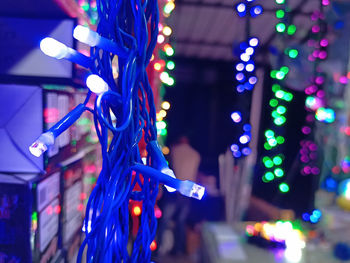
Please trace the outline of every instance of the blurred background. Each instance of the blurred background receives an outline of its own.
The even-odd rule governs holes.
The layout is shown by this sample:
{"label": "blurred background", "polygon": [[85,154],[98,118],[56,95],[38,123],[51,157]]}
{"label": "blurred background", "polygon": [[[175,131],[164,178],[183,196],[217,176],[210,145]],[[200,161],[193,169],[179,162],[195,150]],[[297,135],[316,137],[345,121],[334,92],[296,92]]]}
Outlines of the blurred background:
{"label": "blurred background", "polygon": [[[349,58],[350,2],[346,0],[158,0],[160,15],[158,42],[147,70],[154,94],[157,113],[158,142],[178,179],[195,181],[207,188],[202,200],[188,199],[176,193],[169,193],[161,186],[155,209],[158,225],[157,235],[151,245],[153,262],[223,263],[236,262],[319,262],[350,262],[350,120],[348,83],[350,78]],[[0,12],[0,262],[74,262],[85,231],[82,226],[87,201],[101,170],[101,154],[91,115],[85,114],[59,138],[42,158],[31,156],[28,147],[43,131],[47,130],[78,104],[84,101],[87,92],[85,81],[89,73],[83,68],[68,61],[49,58],[39,50],[40,40],[49,35],[88,56],[91,48],[72,38],[73,28],[79,24],[95,30],[99,20],[95,0],[50,0],[18,1],[3,0]],[[131,201],[130,206],[131,238],[136,235],[142,210],[140,202]]]}

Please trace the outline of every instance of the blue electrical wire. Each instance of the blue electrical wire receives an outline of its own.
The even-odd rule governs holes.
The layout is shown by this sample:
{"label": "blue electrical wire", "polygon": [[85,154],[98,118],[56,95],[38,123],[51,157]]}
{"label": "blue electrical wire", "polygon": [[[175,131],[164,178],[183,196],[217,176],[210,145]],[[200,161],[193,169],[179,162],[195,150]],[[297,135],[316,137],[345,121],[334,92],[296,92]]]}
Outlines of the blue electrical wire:
{"label": "blue electrical wire", "polygon": [[[74,31],[74,37],[92,46],[89,58],[53,39],[45,38],[40,45],[44,53],[58,59],[64,58],[88,68],[95,75],[91,77],[99,81],[88,84],[88,87],[98,95],[92,109],[87,106],[91,96],[91,91],[88,92],[86,99],[36,140],[29,148],[33,155],[39,156],[54,144],[55,139],[78,119],[85,110],[92,113],[97,136],[101,145],[102,168],[96,183],[87,203],[83,229],[85,237],[79,251],[77,261],[81,262],[84,251],[88,263],[130,262],[145,263],[150,262],[151,256],[150,246],[155,237],[157,225],[154,211],[159,181],[177,190],[185,196],[201,199],[204,194],[205,188],[190,181],[183,181],[176,179],[174,173],[170,170],[157,142],[156,111],[152,92],[146,71],[156,44],[158,33],[159,14],[156,0],[97,0],[97,10],[100,17],[96,33],[78,26]],[[129,200],[142,201],[142,212],[136,237],[130,237],[129,212]],[[139,145],[142,138],[146,145],[146,165],[143,165]],[[116,59],[118,63],[118,76],[114,77],[112,66]]]}
{"label": "blue electrical wire", "polygon": [[[154,239],[157,225],[154,213],[154,207],[158,191],[158,180],[145,175],[141,178],[139,172],[133,172],[130,167],[136,163],[142,163],[138,142],[143,138],[146,144],[157,139],[156,126],[156,111],[153,99],[153,95],[146,72],[146,67],[149,63],[157,40],[159,18],[157,0],[133,0],[129,1],[117,0],[97,0],[97,8],[99,16],[97,31],[100,35],[115,42],[120,49],[120,55],[118,61],[119,76],[117,80],[113,79],[112,62],[116,54],[112,54],[97,47],[91,48],[91,57],[94,62],[90,70],[104,79],[110,87],[109,91],[98,96],[93,110],[95,127],[101,146],[103,162],[101,172],[87,204],[84,223],[85,237],[80,249],[77,262],[81,262],[84,249],[86,249],[87,262],[150,262],[151,254],[150,245]],[[129,235],[129,199],[142,200],[142,211],[139,229],[130,251],[126,250],[131,239]],[[141,186],[141,191],[133,191],[135,184]],[[116,124],[112,120],[111,111],[116,117]],[[147,165],[150,165],[151,157],[147,156]]]}

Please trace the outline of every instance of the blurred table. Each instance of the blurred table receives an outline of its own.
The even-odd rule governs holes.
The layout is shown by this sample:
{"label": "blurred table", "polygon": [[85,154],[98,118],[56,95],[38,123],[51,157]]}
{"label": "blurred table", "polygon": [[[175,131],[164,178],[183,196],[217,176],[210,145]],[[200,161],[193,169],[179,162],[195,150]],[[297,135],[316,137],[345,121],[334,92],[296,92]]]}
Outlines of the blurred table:
{"label": "blurred table", "polygon": [[286,258],[284,249],[276,250],[269,250],[247,243],[243,234],[244,225],[242,223],[241,227],[233,227],[224,223],[207,223],[203,225],[202,238],[203,243],[200,263],[239,263],[243,262],[248,263],[271,263],[275,262],[282,263],[331,263],[350,262],[350,261],[340,261],[333,257],[331,247],[319,247],[309,244],[302,251],[301,259],[296,258],[293,260]]}

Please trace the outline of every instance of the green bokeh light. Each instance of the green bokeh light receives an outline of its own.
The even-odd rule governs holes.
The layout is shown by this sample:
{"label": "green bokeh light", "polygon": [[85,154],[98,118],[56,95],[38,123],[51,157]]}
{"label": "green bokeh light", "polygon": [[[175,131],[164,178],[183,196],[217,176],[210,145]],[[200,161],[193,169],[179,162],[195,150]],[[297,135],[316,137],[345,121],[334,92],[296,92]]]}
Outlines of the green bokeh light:
{"label": "green bokeh light", "polygon": [[284,72],[280,71],[278,71],[276,75],[276,78],[279,80],[283,80],[284,79],[286,74]]}
{"label": "green bokeh light", "polygon": [[283,90],[279,90],[275,92],[275,96],[280,99],[282,99],[284,97],[285,93]]}
{"label": "green bokeh light", "polygon": [[270,160],[266,160],[268,161],[264,162],[265,167],[268,168],[272,168],[274,165],[274,163]]}
{"label": "green bokeh light", "polygon": [[283,160],[282,159],[280,156],[275,156],[273,159],[274,164],[277,165],[281,165]]}
{"label": "green bokeh light", "polygon": [[283,97],[283,99],[289,102],[293,99],[293,94],[289,93],[286,93]]}
{"label": "green bokeh light", "polygon": [[286,74],[288,74],[289,70],[290,69],[286,66],[282,66],[284,67],[281,67],[280,71]]}
{"label": "green bokeh light", "polygon": [[269,140],[267,141],[270,146],[273,147],[277,145],[277,140],[274,138],[269,138],[271,139],[267,139]]}
{"label": "green bokeh light", "polygon": [[167,69],[172,70],[175,68],[175,63],[174,62],[170,60],[171,61],[168,61],[166,65]]}
{"label": "green bokeh light", "polygon": [[275,124],[279,126],[283,125],[286,121],[286,118],[283,116],[279,116],[281,117],[276,118],[274,121]]}
{"label": "green bokeh light", "polygon": [[293,25],[289,25],[287,30],[287,34],[290,35],[291,35],[295,34],[296,30],[296,26],[292,24]]}
{"label": "green bokeh light", "polygon": [[278,104],[278,100],[274,99],[271,99],[269,103],[270,106],[272,107],[276,107]]}
{"label": "green bokeh light", "polygon": [[264,163],[269,160],[271,160],[268,156],[264,156],[262,160],[263,160],[263,164]]}
{"label": "green bokeh light", "polygon": [[274,171],[274,173],[276,176],[277,177],[282,177],[284,174],[284,170],[280,168],[276,168]]}
{"label": "green bokeh light", "polygon": [[272,148],[266,141],[264,144],[264,148],[267,150],[271,150]]}
{"label": "green bokeh light", "polygon": [[280,113],[279,115],[278,113],[275,109],[274,111],[272,111],[271,115],[273,118],[277,118],[280,117]]}
{"label": "green bokeh light", "polygon": [[283,23],[278,23],[276,26],[276,31],[280,33],[283,33],[286,29],[286,25]]}
{"label": "green bokeh light", "polygon": [[272,87],[272,91],[275,92],[276,92],[281,89],[281,86],[277,84],[273,84]]}
{"label": "green bokeh light", "polygon": [[286,107],[282,106],[278,106],[276,110],[279,114],[283,114],[286,113],[286,109],[287,111]]}
{"label": "green bokeh light", "polygon": [[268,138],[272,138],[274,135],[274,131],[270,130],[266,130],[265,132],[265,136]]}
{"label": "green bokeh light", "polygon": [[274,178],[274,174],[271,172],[266,172],[264,176],[265,177],[267,181],[272,181]]}
{"label": "green bokeh light", "polygon": [[289,192],[290,189],[289,188],[288,184],[284,183],[281,183],[279,186],[279,188],[282,193],[286,193]]}
{"label": "green bokeh light", "polygon": [[276,78],[276,75],[278,71],[276,70],[272,70],[270,74],[271,78]]}
{"label": "green bokeh light", "polygon": [[284,137],[282,136],[278,136],[276,139],[278,144],[283,144],[285,141]]}
{"label": "green bokeh light", "polygon": [[289,57],[294,59],[295,58],[298,56],[298,50],[294,49],[290,49],[288,53],[288,55]]}
{"label": "green bokeh light", "polygon": [[284,17],[285,15],[285,14],[284,10],[277,10],[276,13],[276,17],[280,19]]}

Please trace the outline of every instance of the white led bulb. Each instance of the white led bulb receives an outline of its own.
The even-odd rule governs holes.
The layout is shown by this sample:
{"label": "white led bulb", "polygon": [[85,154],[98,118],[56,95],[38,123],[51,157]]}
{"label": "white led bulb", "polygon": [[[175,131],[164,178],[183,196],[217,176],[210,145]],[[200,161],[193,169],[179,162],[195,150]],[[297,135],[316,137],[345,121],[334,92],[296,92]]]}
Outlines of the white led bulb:
{"label": "white led bulb", "polygon": [[40,41],[40,48],[42,52],[51,57],[54,57],[58,59],[61,59],[67,56],[68,52],[69,54],[68,48],[66,45],[52,38],[48,37],[47,37]]}
{"label": "white led bulb", "polygon": [[79,25],[75,27],[73,34],[74,38],[83,43],[87,44],[92,47],[96,46],[99,42],[101,38],[99,34],[96,32],[91,30],[87,27],[82,26],[80,25]]}
{"label": "white led bulb", "polygon": [[108,84],[99,76],[95,74],[90,74],[86,80],[86,84],[89,89],[96,94],[99,95],[107,91],[108,91]]}
{"label": "white led bulb", "polygon": [[184,195],[193,198],[197,198],[195,199],[201,200],[205,192],[205,187],[199,185],[191,181],[185,180],[187,181],[181,181],[180,186],[179,192]]}
{"label": "white led bulb", "polygon": [[55,139],[53,133],[51,132],[46,132],[42,134],[41,134],[39,138],[29,147],[29,150],[34,156],[39,157],[46,151],[47,151],[48,147],[54,144]]}

